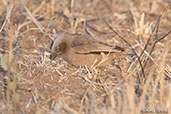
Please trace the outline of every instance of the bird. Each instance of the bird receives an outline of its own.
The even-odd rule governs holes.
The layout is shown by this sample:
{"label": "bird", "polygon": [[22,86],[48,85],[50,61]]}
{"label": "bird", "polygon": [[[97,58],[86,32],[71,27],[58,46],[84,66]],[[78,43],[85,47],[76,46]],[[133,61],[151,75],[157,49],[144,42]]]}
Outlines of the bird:
{"label": "bird", "polygon": [[51,48],[51,52],[50,59],[53,60],[57,57],[62,58],[66,61],[74,66],[78,67],[81,66],[87,66],[88,68],[99,67],[103,67],[111,63],[113,59],[122,54],[125,50],[122,48],[118,46],[114,46],[105,42],[106,41],[100,40],[98,39],[86,34],[58,34],[56,38],[52,43]]}

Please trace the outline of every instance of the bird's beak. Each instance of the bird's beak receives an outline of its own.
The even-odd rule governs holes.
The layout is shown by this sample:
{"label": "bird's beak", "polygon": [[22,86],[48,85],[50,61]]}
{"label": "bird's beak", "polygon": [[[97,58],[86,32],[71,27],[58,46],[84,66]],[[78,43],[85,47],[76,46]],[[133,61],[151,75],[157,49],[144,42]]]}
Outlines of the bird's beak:
{"label": "bird's beak", "polygon": [[52,60],[54,60],[57,56],[57,54],[55,53],[51,53],[50,58]]}

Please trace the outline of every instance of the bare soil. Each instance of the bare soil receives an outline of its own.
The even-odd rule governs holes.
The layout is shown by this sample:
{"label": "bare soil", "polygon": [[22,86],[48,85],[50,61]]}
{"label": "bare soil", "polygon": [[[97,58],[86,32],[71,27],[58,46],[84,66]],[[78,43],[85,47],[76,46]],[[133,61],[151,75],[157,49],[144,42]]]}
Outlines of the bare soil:
{"label": "bare soil", "polygon": [[[5,0],[0,0],[0,57],[1,61],[0,78],[0,114],[20,113],[25,114],[87,114],[140,114],[145,110],[154,111],[159,110],[169,114],[171,111],[171,85],[170,81],[171,75],[171,34],[166,35],[171,29],[171,5],[169,0],[146,0],[142,1],[136,0],[79,0],[44,0],[10,1],[9,3]],[[89,69],[85,66],[75,67],[65,61],[61,58],[56,58],[53,62],[50,58],[52,43],[56,36],[61,33],[78,34],[88,34],[103,38],[106,42],[123,47],[127,52],[133,54],[123,57],[119,57],[106,67]],[[2,64],[2,59],[5,54],[13,56],[12,62],[8,65],[12,66],[5,69]],[[133,52],[130,47],[122,38],[128,42],[139,56],[146,44],[147,48],[142,55],[141,60],[143,67],[146,63],[146,66],[142,68],[139,63],[136,56]],[[155,41],[165,35],[167,36],[157,42],[154,49],[152,50]],[[116,35],[105,22],[105,21],[118,33]],[[153,32],[157,22],[159,23],[159,28]],[[148,38],[151,38],[150,42],[147,45]],[[161,16],[159,22],[157,20]],[[13,68],[17,70],[12,71]],[[11,60],[7,58],[5,60]],[[144,76],[142,72],[143,68]],[[9,100],[7,96],[10,96]],[[9,89],[10,93],[7,92]],[[151,49],[152,53],[150,54]]]}

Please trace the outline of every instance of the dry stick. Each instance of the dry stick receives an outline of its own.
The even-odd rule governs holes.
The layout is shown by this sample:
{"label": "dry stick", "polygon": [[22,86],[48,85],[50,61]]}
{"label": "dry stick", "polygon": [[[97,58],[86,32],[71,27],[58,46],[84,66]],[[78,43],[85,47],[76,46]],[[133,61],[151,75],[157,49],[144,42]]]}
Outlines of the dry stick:
{"label": "dry stick", "polygon": [[[106,32],[100,31],[96,29],[88,24],[90,22],[99,21],[101,19],[97,18],[91,18],[93,19],[88,19],[84,21],[81,22],[84,23],[85,23],[87,27],[88,27],[94,31],[102,34],[109,34],[113,32]],[[61,15],[64,19],[69,20],[69,16],[68,18],[63,12],[57,12],[60,17]]]}
{"label": "dry stick", "polygon": [[[57,11],[57,14],[62,17],[66,20],[69,20],[69,17],[62,12]],[[100,20],[99,18],[91,18],[93,19],[88,19],[84,22],[86,22],[89,23],[87,22],[92,22]],[[83,22],[85,21],[81,21]]]}
{"label": "dry stick", "polygon": [[109,7],[110,3],[109,5],[105,0],[102,0],[102,1],[108,10],[112,13],[112,10],[110,6]]}
{"label": "dry stick", "polygon": [[[142,74],[143,74],[143,78],[145,79],[145,75],[144,70],[142,64],[140,60],[140,58],[134,49],[128,41],[127,41],[120,35],[107,23],[105,19],[102,20],[106,23],[106,24],[113,32],[114,33],[118,36],[120,37],[118,38],[121,38],[131,49],[138,59],[138,61],[140,65]],[[140,76],[138,80],[140,81],[138,82],[142,82],[140,80]]]}
{"label": "dry stick", "polygon": [[47,36],[52,40],[53,40],[52,36],[49,35],[51,34],[45,33],[47,32],[43,30],[43,27],[37,20],[26,6],[24,4],[24,7],[26,11],[35,25],[39,28],[41,32]]}
{"label": "dry stick", "polygon": [[158,33],[160,25],[161,16],[159,16],[157,23],[156,22],[157,26],[155,36],[156,40],[158,37]]}
{"label": "dry stick", "polygon": [[[156,29],[156,35],[158,32],[158,30],[161,16],[160,15],[156,23],[154,28],[153,28],[152,32],[149,37],[146,43],[144,48],[139,57],[141,59],[141,57],[146,49],[150,41],[155,30]],[[157,34],[156,37],[157,39]],[[157,29],[155,28],[157,27]],[[143,61],[141,61],[141,62],[142,62]]]}
{"label": "dry stick", "polygon": [[[152,48],[149,54],[151,56],[152,53],[155,47],[155,45],[166,37],[171,33],[171,29],[170,31],[160,38],[155,41],[152,46]],[[143,67],[144,69],[146,67],[147,63],[148,59],[149,61],[149,55]]]}
{"label": "dry stick", "polygon": [[[14,33],[12,32],[14,32],[12,27],[14,26],[11,24],[10,27],[9,33],[10,31],[9,38],[10,38],[9,43],[9,54],[8,61],[8,65],[7,69],[8,67],[7,72],[7,94],[6,92],[7,98],[7,102],[8,110],[7,108],[9,114],[10,108],[10,101],[11,91],[14,92],[12,96],[12,100],[15,100],[13,97],[15,94],[15,91],[12,91],[11,87],[9,86],[13,83],[15,83],[10,80],[12,79],[11,70],[12,58],[13,52],[12,51],[13,47],[12,43],[13,45],[13,39],[14,41],[13,35]],[[14,101],[14,105],[15,107],[15,103]]]}
{"label": "dry stick", "polygon": [[84,103],[83,105],[85,98],[86,100],[86,95],[88,92],[90,88],[90,86],[88,86],[85,90],[82,96],[80,106],[79,110],[79,114],[81,114],[83,107]]}
{"label": "dry stick", "polygon": [[[140,55],[140,59],[142,55],[146,49],[149,42],[153,34],[153,33],[155,30],[156,29],[155,39],[156,38],[157,40],[158,35],[158,31],[161,17],[165,14],[163,14],[159,16],[156,24],[147,42],[144,48],[144,49]],[[169,6],[169,5],[164,9],[165,11]],[[156,28],[156,27],[157,27],[158,28]]]}
{"label": "dry stick", "polygon": [[[88,19],[84,21],[80,22],[83,23],[85,23],[87,27],[88,27],[94,31],[102,34],[109,34],[113,32],[106,32],[100,31],[89,25],[88,23],[91,22],[99,21],[101,19],[99,18],[91,18],[93,19]],[[57,12],[58,15],[63,17],[65,20],[69,20],[69,16],[68,18],[63,12]]]}
{"label": "dry stick", "polygon": [[[8,22],[10,18],[12,10],[13,10],[14,4],[10,3],[8,7],[7,8],[7,12],[6,17],[0,29],[0,33],[1,33],[5,26]],[[10,7],[10,5],[11,5],[11,6]]]}
{"label": "dry stick", "polygon": [[85,23],[87,27],[88,27],[94,31],[98,33],[105,34],[109,34],[114,32],[106,32],[100,31],[89,25],[87,21]]}

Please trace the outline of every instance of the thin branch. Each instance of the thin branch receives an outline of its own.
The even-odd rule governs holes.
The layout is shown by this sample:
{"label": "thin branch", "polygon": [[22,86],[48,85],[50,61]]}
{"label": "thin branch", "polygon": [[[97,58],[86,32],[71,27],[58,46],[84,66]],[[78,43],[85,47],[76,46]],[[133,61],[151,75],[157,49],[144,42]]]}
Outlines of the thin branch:
{"label": "thin branch", "polygon": [[[160,16],[157,21],[154,28],[153,28],[152,32],[147,41],[143,50],[139,56],[139,58],[141,58],[149,43],[156,28],[156,34],[157,34],[159,26],[161,16]],[[156,36],[157,38],[157,35]],[[142,62],[142,61],[141,60],[141,62]]]}
{"label": "thin branch", "polygon": [[156,32],[155,36],[156,40],[158,37],[158,33],[160,24],[161,16],[159,16],[159,17],[156,24],[157,24]]}
{"label": "thin branch", "polygon": [[96,32],[102,34],[109,34],[114,32],[106,32],[100,31],[91,26],[86,22],[85,22],[87,27]]}
{"label": "thin branch", "polygon": [[[140,58],[134,49],[128,41],[127,41],[119,34],[107,23],[105,19],[102,20],[106,23],[106,24],[113,32],[114,33],[128,45],[131,49],[138,59],[139,65],[140,63],[141,71],[144,79],[145,81],[145,75],[144,70],[142,64],[140,60]],[[140,76],[139,78],[139,82],[142,82],[140,80]]]}
{"label": "thin branch", "polygon": [[[153,52],[156,45],[156,44],[168,36],[171,32],[171,30],[168,32],[160,38],[155,41],[152,46],[152,48],[149,54],[151,57],[152,52]],[[147,62],[149,59],[149,57],[148,57],[143,67],[144,68],[145,68],[148,62]]]}
{"label": "thin branch", "polygon": [[7,14],[5,19],[0,29],[0,34],[9,20],[11,15],[12,9],[13,11],[14,4],[9,4],[9,6],[7,8]]}
{"label": "thin branch", "polygon": [[157,40],[156,39],[155,43],[159,42],[169,35],[171,32],[171,30],[163,36]]}

